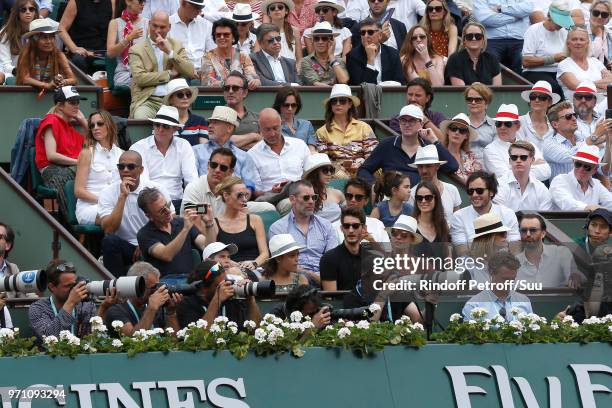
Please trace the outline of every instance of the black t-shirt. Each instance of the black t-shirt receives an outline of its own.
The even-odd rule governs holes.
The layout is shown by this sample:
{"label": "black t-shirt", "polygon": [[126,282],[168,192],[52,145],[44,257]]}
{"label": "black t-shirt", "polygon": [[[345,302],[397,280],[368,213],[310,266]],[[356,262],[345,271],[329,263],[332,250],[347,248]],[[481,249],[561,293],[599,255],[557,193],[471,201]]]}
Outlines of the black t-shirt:
{"label": "black t-shirt", "polygon": [[155,244],[160,243],[167,245],[180,233],[183,228],[184,222],[182,218],[176,217],[171,222],[171,234],[159,229],[150,221],[141,228],[136,236],[145,261],[150,263],[159,270],[162,276],[170,274],[187,274],[191,272],[194,267],[192,255],[192,251],[195,247],[195,240],[199,233],[195,227],[192,227],[183,245],[171,262],[165,262],[154,257],[150,254],[150,250]]}
{"label": "black t-shirt", "polygon": [[450,77],[455,77],[463,80],[467,86],[475,82],[480,82],[491,86],[493,78],[501,72],[501,67],[497,58],[493,55],[485,51],[481,53],[476,66],[476,70],[473,69],[473,64],[466,50],[465,49],[451,55],[448,59],[445,71],[445,84],[450,85]]}
{"label": "black t-shirt", "polygon": [[[134,307],[138,316],[138,318],[131,309],[127,302],[116,304],[110,307],[107,311],[105,317],[105,323],[109,331],[114,332],[112,326],[112,322],[116,320],[122,321],[124,323],[130,323],[135,326],[139,321],[145,310],[145,308],[137,309],[139,308]],[[153,323],[153,327],[165,328],[165,324],[164,313],[161,307],[156,314]]]}
{"label": "black t-shirt", "polygon": [[[181,303],[177,306],[177,317],[181,328],[186,327],[189,323],[194,322],[203,317],[207,310],[208,302],[197,295],[185,296]],[[247,316],[246,305],[243,300],[231,299],[221,304],[218,315],[227,317],[231,321],[236,322],[240,330],[242,328]]]}
{"label": "black t-shirt", "polygon": [[358,255],[354,255],[350,253],[343,242],[335,248],[325,253],[320,260],[320,274],[321,280],[337,282],[337,290],[350,290],[354,288],[356,283],[361,277],[362,259],[365,255],[365,250],[362,246]]}

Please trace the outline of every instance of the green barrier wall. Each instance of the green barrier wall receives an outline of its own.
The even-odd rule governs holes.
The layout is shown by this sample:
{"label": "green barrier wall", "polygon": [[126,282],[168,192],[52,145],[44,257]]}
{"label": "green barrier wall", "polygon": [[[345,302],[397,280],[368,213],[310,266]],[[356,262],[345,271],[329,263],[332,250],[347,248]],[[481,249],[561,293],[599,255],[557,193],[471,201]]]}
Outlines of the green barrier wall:
{"label": "green barrier wall", "polygon": [[74,359],[39,356],[15,359],[3,358],[0,363],[3,372],[10,368],[10,375],[3,376],[0,385],[5,406],[16,406],[17,401],[8,399],[9,389],[21,389],[36,384],[45,384],[66,393],[63,401],[37,399],[32,406],[39,407],[169,407],[289,407],[295,408],[308,407],[394,408],[407,407],[463,408],[564,407],[612,407],[612,350],[609,344],[596,343],[587,345],[569,344],[547,345],[428,345],[420,349],[393,347],[365,358],[343,350],[307,349],[304,357],[297,359],[286,355],[263,358],[250,355],[239,361],[225,351],[214,356],[212,352],[189,353],[183,352],[141,354],[131,359],[122,354],[79,356]]}

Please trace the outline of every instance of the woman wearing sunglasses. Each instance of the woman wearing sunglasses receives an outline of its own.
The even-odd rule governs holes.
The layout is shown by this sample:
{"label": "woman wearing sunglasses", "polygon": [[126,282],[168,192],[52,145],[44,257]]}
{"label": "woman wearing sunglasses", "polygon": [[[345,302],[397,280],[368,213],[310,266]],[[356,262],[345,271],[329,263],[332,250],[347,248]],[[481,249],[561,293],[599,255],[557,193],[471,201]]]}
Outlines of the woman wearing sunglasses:
{"label": "woman wearing sunglasses", "polygon": [[[351,94],[350,86],[343,84],[337,84],[332,87],[330,97],[324,101],[325,111],[325,124],[317,130],[316,134],[318,139],[317,150],[322,153],[326,153],[339,171],[336,178],[349,178],[349,175],[355,171],[371,153],[378,144],[376,137],[371,127],[366,123],[356,119],[357,114],[356,110],[360,103],[359,99]],[[347,171],[341,170],[341,165],[345,167]]]}
{"label": "woman wearing sunglasses", "polygon": [[[207,229],[207,242],[225,242],[237,244],[238,250],[231,258],[234,262],[239,262],[241,268],[253,270],[259,267],[269,256],[266,239],[266,234],[262,219],[257,215],[248,213],[247,206],[251,193],[240,178],[231,175],[216,186],[215,193],[226,204],[223,212],[214,218],[212,229]],[[208,207],[210,212],[212,207]]]}
{"label": "woman wearing sunglasses", "polygon": [[79,155],[77,162],[74,193],[77,199],[76,208],[76,216],[79,224],[101,224],[98,215],[98,194],[106,187],[119,179],[117,164],[123,151],[117,146],[117,128],[110,114],[105,110],[93,112],[88,119],[88,128],[83,149]]}
{"label": "woman wearing sunglasses", "polygon": [[612,33],[607,27],[610,21],[610,17],[612,13],[612,4],[607,0],[595,0],[591,3],[589,20],[590,32],[590,39],[592,43],[592,56],[596,58],[601,62],[609,69],[612,67]]}
{"label": "woman wearing sunglasses", "polygon": [[551,84],[546,81],[538,81],[533,85],[531,90],[523,91],[520,97],[529,104],[530,111],[519,117],[521,127],[517,133],[517,139],[528,141],[542,151],[543,137],[552,129],[546,115],[548,108],[560,101],[561,97],[552,91]]}
{"label": "woman wearing sunglasses", "polygon": [[260,20],[260,15],[252,11],[251,5],[249,4],[237,3],[234,7],[232,12],[226,13],[226,18],[234,22],[236,25],[238,32],[238,40],[234,47],[237,51],[249,55],[260,50],[259,46],[257,43],[257,38],[253,31],[254,21]]}
{"label": "woman wearing sunglasses", "polygon": [[272,237],[269,242],[271,254],[270,258],[266,262],[262,274],[263,278],[267,280],[273,280],[275,283],[275,294],[287,294],[299,285],[308,285],[308,279],[299,271],[298,263],[299,251],[304,248],[295,241],[291,234],[279,234]]}
{"label": "woman wearing sunglasses", "polygon": [[[268,17],[271,23],[275,25],[278,29],[281,37],[281,47],[280,56],[288,58],[296,61],[296,68],[299,69],[302,57],[301,32],[298,24],[291,24],[289,16],[290,12],[295,8],[294,4],[292,0],[265,0],[262,4],[262,9]],[[314,22],[310,26],[314,25]]]}
{"label": "woman wearing sunglasses", "polygon": [[408,31],[400,52],[400,58],[404,75],[407,81],[420,77],[429,80],[432,86],[444,86],[444,59],[433,50],[431,39],[425,28],[417,25],[413,27]]}
{"label": "woman wearing sunglasses", "polygon": [[130,86],[131,82],[131,73],[129,65],[129,50],[135,44],[142,41],[146,38],[146,29],[149,24],[149,20],[141,15],[144,8],[144,0],[119,0],[115,9],[115,18],[111,20],[108,26],[107,43],[107,57],[117,59],[117,63],[114,75],[114,86]]}
{"label": "woman wearing sunglasses", "polygon": [[477,137],[470,142],[470,149],[475,156],[478,162],[482,162],[484,148],[495,139],[497,133],[494,121],[487,114],[487,110],[493,99],[493,92],[489,87],[479,82],[475,82],[466,88],[464,92],[464,96],[470,121],[470,127],[477,132]]}
{"label": "woman wearing sunglasses", "polygon": [[18,0],[13,7],[9,16],[8,20],[0,32],[0,84],[4,84],[7,78],[14,76],[14,72],[21,50],[25,47],[21,37],[29,31],[29,26],[32,20],[39,18],[39,9],[37,3],[32,0]]}
{"label": "woman wearing sunglasses", "polygon": [[433,50],[439,55],[443,57],[448,57],[457,50],[458,38],[458,31],[454,21],[449,10],[448,5],[445,0],[428,0],[426,11],[419,24],[424,28],[431,40]]}
{"label": "woman wearing sunglasses", "polygon": [[441,123],[440,129],[446,136],[444,143],[445,146],[450,153],[459,163],[459,167],[455,174],[460,177],[464,183],[470,175],[474,172],[482,169],[481,163],[471,150],[470,143],[479,136],[471,126],[470,119],[465,114],[461,113],[452,118],[452,120],[446,120]]}
{"label": "woman wearing sunglasses", "polygon": [[335,169],[327,155],[322,153],[316,153],[309,156],[306,160],[304,167],[304,172],[302,178],[309,181],[313,186],[316,197],[314,210],[316,215],[326,219],[332,223],[340,220],[340,216],[341,210],[340,206],[344,204],[344,196],[341,191],[328,187],[334,173]]}
{"label": "woman wearing sunglasses", "polygon": [[445,258],[451,255],[449,246],[450,238],[449,226],[444,214],[444,210],[441,197],[439,191],[433,183],[429,181],[422,181],[416,186],[415,193],[415,204],[413,213],[413,217],[417,220],[417,232],[423,237],[423,241],[416,248],[415,253],[422,254],[427,257],[434,257]]}
{"label": "woman wearing sunglasses", "polygon": [[[346,9],[340,4],[338,0],[320,0],[313,7],[319,23],[324,21],[329,23],[334,34],[333,54],[336,58],[340,58],[346,63],[346,56],[352,48],[351,37],[352,35],[350,30],[344,26],[338,14],[343,12]],[[312,32],[313,28],[305,28],[303,38],[309,54],[315,53],[314,37]]]}
{"label": "woman wearing sunglasses", "polygon": [[483,25],[477,22],[472,21],[464,25],[461,44],[459,51],[451,55],[447,62],[445,73],[445,83],[449,85],[463,86],[471,84],[475,82],[480,82],[489,85],[502,86],[501,69],[499,61],[494,55],[486,51],[487,45],[486,31]]}
{"label": "woman wearing sunglasses", "polygon": [[168,94],[163,99],[163,105],[175,106],[179,113],[179,122],[184,125],[183,128],[178,130],[178,136],[186,140],[193,146],[208,142],[208,123],[205,118],[190,111],[191,106],[198,96],[198,88],[189,86],[187,82],[184,78],[178,78],[170,81],[167,85]]}
{"label": "woman wearing sunglasses", "polygon": [[274,101],[273,108],[280,114],[282,122],[282,133],[284,137],[296,137],[304,141],[307,145],[311,153],[316,153],[316,145],[317,141],[313,127],[310,121],[294,117],[300,112],[302,105],[300,96],[296,88],[288,86],[284,86],[278,90]]}
{"label": "woman wearing sunglasses", "polygon": [[237,44],[239,37],[238,30],[234,22],[225,18],[213,22],[212,33],[217,47],[202,56],[201,73],[201,81],[203,86],[221,86],[230,73],[230,72],[237,71],[241,73],[247,78],[248,84],[248,89],[253,90],[260,86],[261,82],[256,72],[253,64],[248,54],[242,52],[233,46]]}

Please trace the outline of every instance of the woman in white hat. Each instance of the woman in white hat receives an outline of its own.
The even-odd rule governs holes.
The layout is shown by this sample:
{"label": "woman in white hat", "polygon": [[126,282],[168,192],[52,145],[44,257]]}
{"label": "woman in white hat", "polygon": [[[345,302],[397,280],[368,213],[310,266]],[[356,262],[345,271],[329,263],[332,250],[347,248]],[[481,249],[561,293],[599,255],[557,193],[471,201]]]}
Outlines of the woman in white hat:
{"label": "woman in white hat", "polygon": [[[314,6],[315,15],[319,18],[320,22],[324,21],[329,23],[334,34],[334,55],[346,62],[346,56],[352,48],[351,41],[352,34],[350,30],[343,25],[342,20],[337,16],[346,9],[339,4],[338,0],[319,0]],[[305,44],[309,54],[315,53],[314,41],[312,31],[314,27],[305,28],[303,36]]]}
{"label": "woman in white hat", "polygon": [[318,196],[315,202],[315,214],[333,223],[340,219],[341,210],[340,205],[344,203],[344,196],[338,189],[330,188],[328,186],[335,172],[335,169],[327,155],[323,153],[316,153],[309,156],[306,160],[304,167],[304,172],[302,178],[309,181],[313,186],[314,193]]}
{"label": "woman in white hat", "polygon": [[226,18],[235,22],[238,32],[238,40],[234,47],[240,52],[249,55],[252,53],[259,51],[259,46],[257,43],[257,37],[251,30],[253,29],[254,21],[259,19],[260,15],[252,11],[250,3],[237,3],[231,12],[226,13]]}
{"label": "woman in white hat", "polygon": [[490,278],[487,266],[487,259],[495,253],[504,250],[508,250],[507,232],[511,230],[509,227],[503,225],[500,217],[494,213],[488,213],[478,217],[473,221],[475,233],[471,245],[469,255],[474,261],[468,264],[473,264],[474,268],[466,268],[469,272],[470,278],[480,283],[488,282]]}
{"label": "woman in white hat", "polygon": [[379,143],[371,127],[366,123],[357,119],[357,108],[361,101],[352,95],[350,87],[344,84],[335,84],[332,89],[329,97],[323,101],[325,108],[325,124],[315,132],[318,139],[317,150],[322,153],[326,153],[334,164],[342,164],[351,172],[359,167]]}
{"label": "woman in white hat", "polygon": [[452,156],[457,160],[459,167],[455,174],[461,178],[465,182],[470,175],[474,172],[482,169],[482,165],[471,150],[471,142],[478,137],[477,133],[471,126],[470,118],[461,112],[450,120],[446,120],[441,123],[440,128],[441,132],[445,134],[444,145]]}
{"label": "woman in white hat", "polygon": [[262,9],[268,17],[271,23],[275,25],[279,30],[281,47],[280,56],[288,58],[296,61],[296,67],[298,67],[303,56],[302,52],[301,35],[300,30],[297,25],[292,25],[289,20],[289,14],[295,7],[292,0],[265,0],[262,4]]}
{"label": "woman in white hat", "polygon": [[0,31],[0,84],[5,83],[6,78],[14,76],[14,72],[20,53],[24,46],[22,36],[29,31],[29,26],[32,20],[39,18],[39,8],[37,3],[33,0],[17,0],[12,8],[7,21]]}
{"label": "woman in white hat", "polygon": [[430,35],[422,26],[418,25],[413,27],[409,30],[401,47],[400,52],[400,58],[402,65],[402,71],[407,81],[417,78],[423,78],[429,80],[432,86],[444,86],[444,72],[445,62],[443,58],[434,51]]}
{"label": "woman in white hat", "polygon": [[541,150],[544,136],[552,129],[546,115],[548,108],[557,103],[561,99],[559,95],[552,92],[552,88],[549,82],[541,80],[535,83],[530,90],[521,92],[521,98],[527,102],[531,110],[524,115],[520,116],[519,121],[521,126],[517,134],[517,139],[529,141]]}
{"label": "woman in white hat", "polygon": [[176,107],[179,113],[179,121],[183,126],[178,132],[178,136],[186,140],[193,146],[208,142],[208,123],[205,118],[190,111],[191,106],[198,96],[198,88],[194,86],[190,86],[184,78],[176,78],[167,83],[167,94],[163,99],[162,104]]}
{"label": "woman in white hat", "polygon": [[267,280],[272,280],[275,282],[276,294],[286,294],[290,292],[299,285],[307,285],[308,281],[306,277],[298,271],[298,264],[299,252],[303,247],[296,243],[291,234],[277,234],[269,240],[270,257],[266,262],[263,268],[262,277]]}
{"label": "woman in white hat", "polygon": [[418,232],[417,225],[417,220],[411,216],[401,214],[388,230],[391,238],[392,249],[394,253],[407,254],[412,254],[412,247],[422,243],[423,239],[422,235]]}
{"label": "woman in white hat", "polygon": [[130,86],[131,82],[131,73],[129,65],[129,49],[135,44],[144,40],[147,36],[146,32],[149,24],[149,20],[141,15],[144,8],[144,3],[139,0],[124,0],[116,3],[115,15],[118,16],[109,22],[107,38],[107,57],[117,59],[117,64],[114,75],[114,86]]}
{"label": "woman in white hat", "polygon": [[16,85],[29,85],[49,92],[67,85],[76,85],[77,79],[70,67],[67,57],[56,47],[56,34],[58,30],[52,19],[34,19],[30,24],[30,30],[22,37],[28,41],[21,52],[16,71]]}

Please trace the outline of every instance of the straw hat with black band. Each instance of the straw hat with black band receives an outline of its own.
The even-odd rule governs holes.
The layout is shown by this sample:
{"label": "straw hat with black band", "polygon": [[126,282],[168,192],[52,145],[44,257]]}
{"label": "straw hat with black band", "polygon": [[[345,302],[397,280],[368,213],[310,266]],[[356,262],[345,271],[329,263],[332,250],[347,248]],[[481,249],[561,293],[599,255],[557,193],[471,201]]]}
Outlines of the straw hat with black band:
{"label": "straw hat with black band", "polygon": [[473,221],[474,227],[474,234],[471,239],[473,239],[490,234],[505,232],[512,230],[508,227],[504,226],[500,218],[497,214],[493,213],[488,213],[478,217]]}
{"label": "straw hat with black band", "polygon": [[178,111],[176,107],[170,106],[162,105],[154,118],[149,118],[148,120],[155,123],[158,123],[180,128],[184,128],[184,125],[180,123]]}
{"label": "straw hat with black band", "polygon": [[478,138],[478,134],[476,132],[471,126],[471,122],[468,116],[463,113],[459,113],[449,120],[445,120],[440,123],[440,131],[445,135],[449,126],[453,124],[463,127],[468,129],[468,141],[472,141]]}
{"label": "straw hat with black band", "polygon": [[198,88],[194,86],[190,86],[184,78],[176,78],[167,83],[167,93],[164,97],[162,101],[162,105],[169,105],[170,98],[177,92],[183,90],[190,90],[192,95],[188,102],[190,106],[196,99],[198,95]]}

